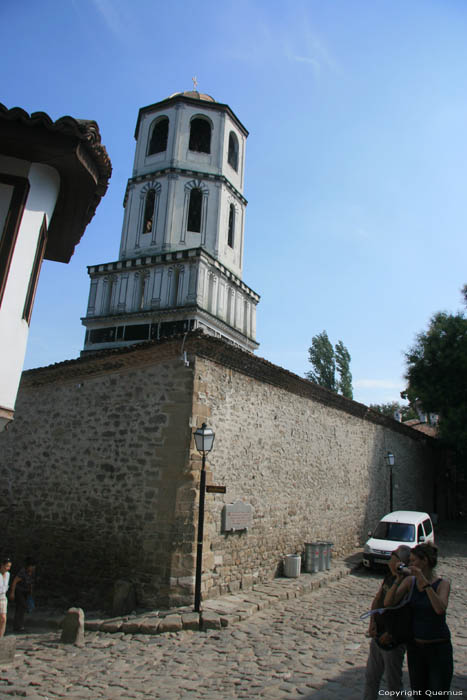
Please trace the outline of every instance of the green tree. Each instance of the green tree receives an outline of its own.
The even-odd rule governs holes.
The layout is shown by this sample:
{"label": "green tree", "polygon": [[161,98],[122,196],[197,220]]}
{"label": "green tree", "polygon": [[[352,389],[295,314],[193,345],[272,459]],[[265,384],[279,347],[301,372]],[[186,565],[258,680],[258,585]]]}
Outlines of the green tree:
{"label": "green tree", "polygon": [[350,365],[351,357],[349,352],[340,339],[335,346],[335,355],[336,367],[339,374],[339,379],[337,383],[338,391],[344,396],[351,399],[353,398],[352,377],[350,370]]}
{"label": "green tree", "polygon": [[336,367],[334,350],[326,332],[324,331],[312,338],[312,344],[309,350],[309,361],[312,365],[313,369],[306,373],[307,378],[316,383],[332,391],[336,391],[335,371]]}
{"label": "green tree", "polygon": [[370,404],[370,408],[386,416],[393,418],[396,411],[400,412],[402,421],[418,418],[416,411],[409,405],[405,405],[395,401],[386,403],[378,404]]}
{"label": "green tree", "polygon": [[[406,353],[407,371],[405,376],[408,383],[406,390],[401,394],[402,398],[407,398],[412,405],[419,404],[426,413],[438,413],[440,435],[448,444],[455,448],[463,463],[467,463],[467,320],[462,313],[452,314],[438,313],[432,317],[427,331],[419,334],[413,347]],[[463,295],[467,291],[464,286]]]}
{"label": "green tree", "polygon": [[[308,351],[309,355],[309,361],[314,369],[307,372],[305,376],[310,380],[315,383],[337,393],[339,392],[348,398],[353,398],[352,381],[352,376],[350,370],[351,355],[340,339],[334,348],[329,339],[326,330],[312,338],[312,343]],[[336,379],[336,369],[339,376]]]}

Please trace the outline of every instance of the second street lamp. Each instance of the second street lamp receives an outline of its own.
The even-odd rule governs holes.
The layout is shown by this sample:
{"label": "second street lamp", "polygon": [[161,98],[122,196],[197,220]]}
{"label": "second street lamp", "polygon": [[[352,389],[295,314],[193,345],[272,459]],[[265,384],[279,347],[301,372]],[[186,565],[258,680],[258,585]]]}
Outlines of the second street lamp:
{"label": "second street lamp", "polygon": [[205,497],[206,487],[206,472],[205,468],[206,462],[206,454],[210,452],[213,446],[215,435],[211,428],[207,427],[204,422],[202,426],[195,431],[194,436],[196,447],[202,456],[202,467],[200,477],[199,512],[198,522],[197,541],[196,573],[195,578],[195,588],[194,611],[200,613],[201,593],[202,558],[203,552],[204,520]]}
{"label": "second street lamp", "polygon": [[390,512],[393,512],[393,467],[395,463],[395,459],[392,452],[388,451],[385,458],[386,462],[390,469],[389,480],[390,502]]}

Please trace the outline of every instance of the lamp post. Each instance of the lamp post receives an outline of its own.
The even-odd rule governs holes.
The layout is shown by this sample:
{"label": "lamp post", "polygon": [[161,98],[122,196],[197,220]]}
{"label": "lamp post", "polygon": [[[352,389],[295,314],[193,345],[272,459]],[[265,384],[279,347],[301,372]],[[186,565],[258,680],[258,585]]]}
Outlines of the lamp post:
{"label": "lamp post", "polygon": [[210,452],[213,446],[215,435],[211,428],[207,427],[205,423],[193,433],[197,450],[202,454],[202,467],[200,477],[199,512],[197,538],[197,552],[196,565],[195,588],[194,611],[200,613],[201,591],[202,558],[203,550],[204,518],[206,483],[206,473],[205,469],[206,461],[206,454]]}
{"label": "lamp post", "polygon": [[395,459],[393,454],[389,450],[385,458],[390,470],[389,484],[390,494],[390,512],[394,511],[393,510],[393,467],[395,463]]}

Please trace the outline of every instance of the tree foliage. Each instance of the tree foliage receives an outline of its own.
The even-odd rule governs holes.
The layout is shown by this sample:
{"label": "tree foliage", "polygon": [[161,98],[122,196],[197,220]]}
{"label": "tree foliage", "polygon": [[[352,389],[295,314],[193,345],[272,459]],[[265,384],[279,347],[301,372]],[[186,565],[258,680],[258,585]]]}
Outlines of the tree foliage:
{"label": "tree foliage", "polygon": [[391,402],[378,404],[370,404],[370,408],[388,417],[394,418],[396,412],[400,412],[402,421],[413,419],[418,417],[416,411],[409,405],[405,405],[395,401]]}
{"label": "tree foliage", "polygon": [[[438,413],[440,436],[461,454],[464,462],[467,454],[467,320],[462,313],[452,314],[438,313],[432,317],[427,331],[419,334],[413,347],[406,353],[407,371],[405,376],[408,382],[407,389],[400,395],[409,400],[412,405],[419,404],[426,413]],[[467,295],[467,287],[463,288],[463,295]]]}
{"label": "tree foliage", "polygon": [[[326,330],[312,338],[312,343],[308,351],[309,355],[309,360],[313,369],[306,373],[306,377],[315,383],[337,393],[337,391],[348,398],[353,398],[352,383],[352,376],[350,370],[351,355],[341,340],[333,347],[329,339]],[[336,378],[336,369],[338,376]]]}
{"label": "tree foliage", "polygon": [[350,371],[350,365],[351,357],[349,352],[340,339],[335,346],[335,355],[337,372],[339,373],[339,379],[337,383],[338,391],[344,396],[351,399],[353,398],[352,379],[352,375]]}

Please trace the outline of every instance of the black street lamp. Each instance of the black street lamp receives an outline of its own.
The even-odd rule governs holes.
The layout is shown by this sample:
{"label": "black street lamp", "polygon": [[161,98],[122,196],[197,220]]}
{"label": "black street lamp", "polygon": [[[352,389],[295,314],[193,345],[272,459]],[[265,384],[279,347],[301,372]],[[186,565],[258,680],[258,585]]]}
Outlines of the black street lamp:
{"label": "black street lamp", "polygon": [[385,458],[386,462],[389,467],[390,471],[389,485],[390,495],[390,512],[393,512],[393,467],[395,463],[395,459],[393,453],[388,451]]}
{"label": "black street lamp", "polygon": [[202,454],[202,466],[200,478],[199,512],[197,538],[197,552],[196,565],[195,588],[194,611],[199,613],[201,600],[201,585],[202,563],[203,545],[204,523],[205,494],[206,490],[206,473],[205,469],[206,459],[206,454],[212,450],[215,436],[214,432],[204,424],[194,432],[194,437],[197,450]]}

